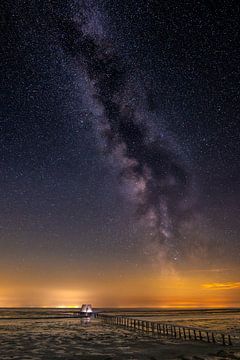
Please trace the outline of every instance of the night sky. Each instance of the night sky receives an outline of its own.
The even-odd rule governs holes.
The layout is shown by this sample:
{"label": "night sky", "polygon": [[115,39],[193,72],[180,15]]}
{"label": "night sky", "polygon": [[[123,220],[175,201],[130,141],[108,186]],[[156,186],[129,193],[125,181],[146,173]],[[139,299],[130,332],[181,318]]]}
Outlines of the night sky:
{"label": "night sky", "polygon": [[5,1],[1,2],[1,39],[0,196],[0,306],[64,306],[78,305],[86,301],[98,306],[240,306],[240,248],[239,244],[240,214],[240,53],[239,2],[229,0],[171,1],[102,1],[88,0],[53,1]]}

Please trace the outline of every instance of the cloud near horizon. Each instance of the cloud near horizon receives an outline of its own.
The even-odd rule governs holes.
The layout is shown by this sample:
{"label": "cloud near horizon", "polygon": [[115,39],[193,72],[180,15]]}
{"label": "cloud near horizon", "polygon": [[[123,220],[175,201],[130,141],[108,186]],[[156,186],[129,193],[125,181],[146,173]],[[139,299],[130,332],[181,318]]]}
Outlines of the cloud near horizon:
{"label": "cloud near horizon", "polygon": [[240,282],[226,282],[224,283],[207,283],[202,285],[203,288],[213,290],[227,290],[236,289],[240,289]]}

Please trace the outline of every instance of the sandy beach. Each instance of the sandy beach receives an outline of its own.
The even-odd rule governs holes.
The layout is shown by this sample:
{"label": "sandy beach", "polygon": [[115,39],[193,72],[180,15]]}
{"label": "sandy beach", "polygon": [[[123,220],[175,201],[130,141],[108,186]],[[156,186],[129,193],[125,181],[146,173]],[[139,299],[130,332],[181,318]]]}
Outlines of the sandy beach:
{"label": "sandy beach", "polygon": [[240,359],[240,346],[226,347],[216,345],[197,342],[185,342],[168,339],[153,339],[145,335],[131,331],[104,324],[98,319],[93,319],[88,324],[78,319],[26,320],[22,319],[17,321],[9,320],[1,320],[0,327],[0,338],[1,360],[57,360],[62,359],[71,360],[84,359],[82,360],[99,359],[105,360],[116,359],[133,359],[165,360],[169,359],[195,360],[206,359],[210,360],[225,359]]}

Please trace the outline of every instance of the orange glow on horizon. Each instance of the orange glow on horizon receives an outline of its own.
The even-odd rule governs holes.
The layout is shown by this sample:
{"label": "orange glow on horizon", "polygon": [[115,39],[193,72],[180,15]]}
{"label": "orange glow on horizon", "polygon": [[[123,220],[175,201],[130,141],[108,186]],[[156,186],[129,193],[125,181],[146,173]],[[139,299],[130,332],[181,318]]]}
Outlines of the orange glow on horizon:
{"label": "orange glow on horizon", "polygon": [[164,273],[153,272],[152,268],[147,271],[138,270],[134,272],[125,270],[120,277],[118,271],[107,271],[103,278],[96,277],[94,268],[87,278],[82,274],[63,273],[56,277],[38,278],[27,274],[16,274],[12,275],[7,273],[0,285],[0,307],[25,307],[78,308],[84,303],[91,303],[93,307],[138,308],[180,309],[240,307],[240,298],[239,294],[240,282],[236,275],[238,271],[226,272],[208,270],[202,271],[175,271]]}

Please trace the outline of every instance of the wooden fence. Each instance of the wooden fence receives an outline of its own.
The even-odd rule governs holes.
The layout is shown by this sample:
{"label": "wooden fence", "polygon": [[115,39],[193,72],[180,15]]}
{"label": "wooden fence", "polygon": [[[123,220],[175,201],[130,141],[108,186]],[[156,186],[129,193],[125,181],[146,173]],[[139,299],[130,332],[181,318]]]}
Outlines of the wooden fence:
{"label": "wooden fence", "polygon": [[148,335],[159,338],[162,337],[168,337],[185,340],[200,341],[204,341],[209,343],[225,345],[232,345],[232,340],[230,335],[214,331],[200,329],[198,328],[186,327],[178,325],[167,323],[162,323],[155,321],[149,321],[136,319],[124,316],[115,316],[99,313],[96,315],[105,323],[122,327],[132,330],[139,331]]}

